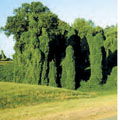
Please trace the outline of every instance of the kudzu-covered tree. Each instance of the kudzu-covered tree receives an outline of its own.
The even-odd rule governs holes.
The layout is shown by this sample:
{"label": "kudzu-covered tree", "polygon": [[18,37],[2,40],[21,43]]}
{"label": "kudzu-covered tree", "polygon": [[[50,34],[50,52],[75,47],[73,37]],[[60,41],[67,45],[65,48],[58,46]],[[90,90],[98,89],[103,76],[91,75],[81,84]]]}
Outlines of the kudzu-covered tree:
{"label": "kudzu-covered tree", "polygon": [[42,72],[41,79],[41,84],[44,85],[48,85],[48,81],[47,68],[48,70],[47,60],[45,60],[43,64]]}
{"label": "kudzu-covered tree", "polygon": [[43,54],[44,54],[44,58],[42,70],[41,83],[43,85],[48,85],[48,68],[49,64],[48,61],[49,47],[49,41],[50,41],[48,37],[48,35],[45,28],[43,28],[42,31],[42,35],[39,37],[40,41],[40,48]]}
{"label": "kudzu-covered tree", "polygon": [[106,39],[104,42],[104,46],[106,51],[106,56],[108,57],[110,55],[110,51],[112,53],[116,51],[117,49],[117,26],[109,26],[105,28],[104,31]]}
{"label": "kudzu-covered tree", "polygon": [[72,47],[73,46],[68,46],[66,49],[66,55],[64,59],[61,64],[62,66],[62,73],[61,80],[61,84],[63,88],[71,89],[75,89],[75,66],[74,55],[74,51]]}
{"label": "kudzu-covered tree", "polygon": [[32,2],[31,4],[25,3],[19,8],[14,10],[14,16],[8,17],[7,22],[4,28],[2,29],[4,30],[6,35],[13,35],[16,41],[14,49],[15,49],[15,54],[13,55],[14,61],[14,80],[17,82],[21,82],[35,84],[41,84],[48,85],[48,81],[49,61],[49,42],[53,40],[52,38],[56,35],[57,30],[56,29],[58,23],[58,19],[56,15],[51,12],[50,11],[48,8],[41,3],[39,2]]}
{"label": "kudzu-covered tree", "polygon": [[87,39],[89,46],[90,54],[89,58],[90,56],[90,62],[91,74],[90,79],[89,81],[91,86],[95,86],[99,85],[102,80],[102,51],[103,41],[103,37],[101,33],[96,34],[95,36],[93,36],[90,34],[88,34]]}
{"label": "kudzu-covered tree", "polygon": [[108,76],[107,81],[107,82],[104,86],[105,88],[110,89],[116,89],[117,87],[117,66],[113,67],[111,74]]}
{"label": "kudzu-covered tree", "polygon": [[[88,32],[89,32],[90,29],[91,31],[91,23],[90,25],[88,20],[87,22],[84,18],[79,18],[75,19],[73,26],[72,24],[73,28],[75,28],[78,32],[78,34],[80,37],[82,39],[86,37]],[[91,22],[92,22],[92,21],[91,20]]]}
{"label": "kudzu-covered tree", "polygon": [[102,69],[102,59],[103,61],[102,50],[103,42],[104,38],[103,40],[102,30],[98,29],[97,28],[97,32],[96,29],[93,30],[95,31],[90,31],[87,36],[87,41],[89,46],[90,56],[89,55],[90,63],[90,71],[91,71],[89,80],[87,82],[83,81],[81,81],[81,89],[94,89],[99,88],[99,87],[101,83],[103,78]]}
{"label": "kudzu-covered tree", "polygon": [[108,81],[107,80],[107,76],[110,75],[111,71],[112,72],[113,67],[117,66],[117,26],[109,26],[105,28],[104,31],[105,38],[106,38],[104,42],[104,46],[106,54],[105,58],[106,57],[104,64],[105,63],[103,66],[104,70],[104,77],[105,75],[104,82]]}
{"label": "kudzu-covered tree", "polygon": [[95,26],[94,24],[91,20],[87,21],[83,18],[79,18],[75,19],[75,20],[72,26],[77,32],[77,34],[79,38],[79,42],[77,48],[79,50],[78,53],[80,54],[77,54],[77,61],[76,59],[77,65],[76,64],[77,68],[77,72],[76,70],[77,79],[78,83],[76,84],[80,84],[79,83],[83,78],[86,82],[88,80],[90,75],[90,71],[89,66],[90,66],[89,57],[89,46],[87,40],[87,35],[89,31],[92,31]]}
{"label": "kudzu-covered tree", "polygon": [[51,61],[49,65],[49,86],[57,87],[56,81],[57,75],[57,73],[55,63],[54,61]]}

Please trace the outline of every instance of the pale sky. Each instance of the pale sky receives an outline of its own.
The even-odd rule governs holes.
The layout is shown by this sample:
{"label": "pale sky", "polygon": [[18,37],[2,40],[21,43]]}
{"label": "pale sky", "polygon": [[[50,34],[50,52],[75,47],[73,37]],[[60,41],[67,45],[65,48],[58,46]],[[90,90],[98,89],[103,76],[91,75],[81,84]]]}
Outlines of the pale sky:
{"label": "pale sky", "polygon": [[[22,5],[21,4],[29,1],[29,3],[32,1],[39,1],[41,2],[49,8],[53,13],[57,14],[59,18],[70,24],[72,24],[76,18],[84,18],[87,20],[91,19],[97,25],[104,27],[107,25],[113,25],[117,24],[117,0],[0,0],[0,27],[5,25],[7,18],[7,17],[12,15],[13,11],[13,9],[17,8]],[[7,57],[10,57],[14,52],[13,47],[15,42],[12,37],[12,36],[8,38],[3,34],[5,33],[0,33],[0,52],[2,48],[3,49]]]}

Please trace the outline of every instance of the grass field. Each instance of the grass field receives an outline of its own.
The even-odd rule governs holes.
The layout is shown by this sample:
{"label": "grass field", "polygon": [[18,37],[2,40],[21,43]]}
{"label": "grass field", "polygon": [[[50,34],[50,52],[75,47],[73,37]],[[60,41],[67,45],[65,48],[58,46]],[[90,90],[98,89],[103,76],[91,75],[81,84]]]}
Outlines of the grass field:
{"label": "grass field", "polygon": [[0,82],[0,120],[96,120],[103,119],[109,117],[116,116],[117,114],[117,96],[115,92],[112,93],[112,94],[105,92],[100,93],[96,92],[81,92],[63,89],[50,87],[34,85],[21,84],[2,82]]}
{"label": "grass field", "polygon": [[13,61],[0,61],[0,65],[5,65],[6,64],[13,63]]}

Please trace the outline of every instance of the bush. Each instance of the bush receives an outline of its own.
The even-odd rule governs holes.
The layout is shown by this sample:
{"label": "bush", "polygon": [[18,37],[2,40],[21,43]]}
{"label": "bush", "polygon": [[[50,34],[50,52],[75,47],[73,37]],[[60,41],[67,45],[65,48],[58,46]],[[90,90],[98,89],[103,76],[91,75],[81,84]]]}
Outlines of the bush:
{"label": "bush", "polygon": [[[0,81],[4,81],[11,82],[13,81],[14,69],[14,67],[13,63],[5,63],[8,61],[3,61],[5,62],[0,62]],[[1,63],[2,63],[2,64],[1,65]]]}
{"label": "bush", "polygon": [[108,76],[106,84],[105,83],[104,88],[111,89],[117,88],[117,66],[113,67],[111,74]]}

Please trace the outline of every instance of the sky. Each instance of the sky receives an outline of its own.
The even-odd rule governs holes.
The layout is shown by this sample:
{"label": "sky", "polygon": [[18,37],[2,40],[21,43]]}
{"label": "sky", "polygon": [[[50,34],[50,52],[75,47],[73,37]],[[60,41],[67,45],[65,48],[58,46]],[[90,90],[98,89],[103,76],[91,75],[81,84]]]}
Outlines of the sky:
{"label": "sky", "polygon": [[[13,14],[13,10],[16,8],[20,7],[22,3],[29,3],[33,1],[39,1],[41,2],[49,8],[53,13],[57,14],[60,19],[70,24],[72,24],[76,18],[84,18],[87,20],[91,19],[95,24],[101,26],[101,27],[105,27],[108,25],[116,25],[117,23],[117,0],[0,0],[0,27],[5,25],[8,16],[14,15]],[[3,32],[1,32],[0,35],[0,51],[3,50],[7,57],[11,57],[14,52],[13,48],[15,43],[15,41],[11,35],[9,38],[5,36]]]}

